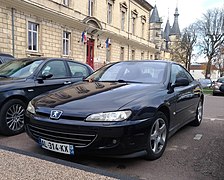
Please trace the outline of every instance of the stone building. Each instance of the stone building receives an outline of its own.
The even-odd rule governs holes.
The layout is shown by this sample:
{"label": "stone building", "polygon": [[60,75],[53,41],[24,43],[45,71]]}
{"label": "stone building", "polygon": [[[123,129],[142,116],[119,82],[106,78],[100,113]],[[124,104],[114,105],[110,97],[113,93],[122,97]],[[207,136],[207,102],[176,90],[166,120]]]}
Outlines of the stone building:
{"label": "stone building", "polygon": [[[137,59],[151,59],[168,58],[164,52],[164,43],[160,44],[159,41],[164,42],[162,32],[158,33],[159,25],[161,30],[161,22],[158,18],[156,13],[157,9],[152,7],[146,0],[62,0],[0,0],[0,52],[4,52],[12,54],[17,58],[35,56],[62,57],[70,58],[76,60],[89,64],[96,69],[109,62]],[[150,15],[153,8],[152,18]],[[155,18],[155,22],[150,19]]]}
{"label": "stone building", "polygon": [[15,57],[42,56],[66,57],[85,62],[96,68],[107,62],[132,59],[143,59],[154,58],[155,48],[155,44],[149,41],[149,32],[148,34],[149,25],[148,20],[152,6],[144,0],[103,0],[99,1],[95,0],[83,0],[81,1],[75,0],[0,0],[0,51],[14,54]]}
{"label": "stone building", "polygon": [[177,41],[179,41],[181,36],[178,19],[179,14],[178,12],[178,8],[175,9],[174,20],[172,27],[170,24],[169,18],[168,16],[164,31],[162,28],[162,18],[159,17],[159,14],[156,5],[155,5],[149,20],[150,26],[150,30],[149,28],[150,34],[150,39],[155,45],[156,50],[155,55],[155,59],[164,59],[168,60],[172,59],[172,54],[170,50],[171,50],[172,46],[175,46]]}

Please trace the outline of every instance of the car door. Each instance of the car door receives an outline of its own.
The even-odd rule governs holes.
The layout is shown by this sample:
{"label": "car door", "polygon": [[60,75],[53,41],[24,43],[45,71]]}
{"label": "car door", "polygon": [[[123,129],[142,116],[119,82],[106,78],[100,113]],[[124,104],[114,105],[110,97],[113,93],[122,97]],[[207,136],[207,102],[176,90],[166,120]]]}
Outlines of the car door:
{"label": "car door", "polygon": [[178,126],[186,122],[190,119],[194,118],[195,115],[194,112],[196,108],[195,107],[195,90],[197,85],[194,81],[190,74],[181,66],[177,64],[172,64],[171,73],[171,84],[174,84],[176,79],[179,78],[183,78],[188,79],[189,83],[189,85],[185,86],[174,87],[175,101],[175,111],[173,112],[175,116],[175,126]]}
{"label": "car door", "polygon": [[[51,60],[47,62],[46,63],[43,67],[39,72],[35,81],[36,88],[36,92],[37,90],[39,94],[55,89],[59,88],[66,85],[71,84],[71,77],[67,68],[65,61],[61,60]],[[52,77],[45,79],[44,79],[41,77],[45,74],[52,74]]]}
{"label": "car door", "polygon": [[70,71],[71,73],[71,81],[72,83],[76,82],[81,81],[90,74],[90,72],[88,68],[88,67],[83,64],[81,64],[76,62],[68,61],[67,63]]}

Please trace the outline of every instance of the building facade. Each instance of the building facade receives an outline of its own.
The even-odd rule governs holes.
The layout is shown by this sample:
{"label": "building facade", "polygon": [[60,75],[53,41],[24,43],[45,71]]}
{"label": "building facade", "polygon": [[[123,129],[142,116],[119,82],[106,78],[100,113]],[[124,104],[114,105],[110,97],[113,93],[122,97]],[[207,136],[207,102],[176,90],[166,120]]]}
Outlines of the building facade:
{"label": "building facade", "polygon": [[136,59],[155,59],[156,47],[155,43],[151,41],[149,28],[150,28],[149,22],[152,6],[144,0],[81,0],[13,0],[0,0],[0,52],[4,52],[12,54],[18,58],[34,56],[63,57],[74,59],[89,64],[96,69],[104,64],[108,62]]}

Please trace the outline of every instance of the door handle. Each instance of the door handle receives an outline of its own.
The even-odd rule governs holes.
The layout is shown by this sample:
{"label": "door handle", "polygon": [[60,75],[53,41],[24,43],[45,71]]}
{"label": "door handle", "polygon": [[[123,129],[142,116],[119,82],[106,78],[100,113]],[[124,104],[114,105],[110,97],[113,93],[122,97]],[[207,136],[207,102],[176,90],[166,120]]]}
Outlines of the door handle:
{"label": "door handle", "polygon": [[69,81],[65,81],[64,84],[67,85],[72,83]]}

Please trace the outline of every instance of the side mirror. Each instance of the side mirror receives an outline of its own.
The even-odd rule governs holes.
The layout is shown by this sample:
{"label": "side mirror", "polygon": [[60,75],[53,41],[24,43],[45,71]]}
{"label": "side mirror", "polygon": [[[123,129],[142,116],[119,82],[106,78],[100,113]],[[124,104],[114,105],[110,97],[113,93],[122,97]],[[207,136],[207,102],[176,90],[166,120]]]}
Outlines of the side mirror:
{"label": "side mirror", "polygon": [[54,74],[52,74],[48,72],[46,73],[45,73],[37,78],[37,80],[43,80],[48,79],[54,76],[52,75]]}
{"label": "side mirror", "polygon": [[189,80],[185,78],[177,78],[175,82],[172,86],[175,87],[184,86],[188,86],[189,84]]}
{"label": "side mirror", "polygon": [[173,93],[174,92],[174,88],[177,87],[184,86],[188,86],[189,84],[189,80],[185,78],[177,78],[175,82],[176,83],[171,84],[169,87],[168,93]]}

